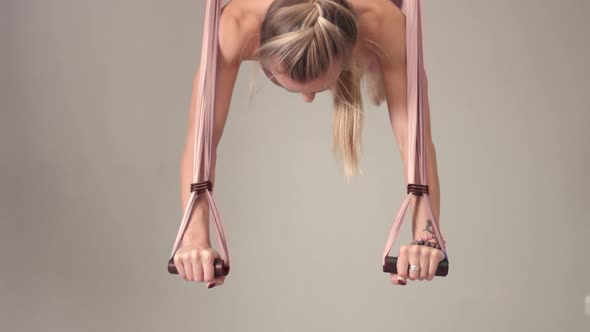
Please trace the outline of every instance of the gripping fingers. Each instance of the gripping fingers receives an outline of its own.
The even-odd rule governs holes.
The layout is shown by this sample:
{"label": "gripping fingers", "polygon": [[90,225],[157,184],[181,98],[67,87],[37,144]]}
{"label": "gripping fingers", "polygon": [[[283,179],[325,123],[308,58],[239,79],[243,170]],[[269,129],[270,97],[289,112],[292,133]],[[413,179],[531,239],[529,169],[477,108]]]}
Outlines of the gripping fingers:
{"label": "gripping fingers", "polygon": [[216,286],[219,286],[224,284],[225,276],[222,275],[214,279],[210,282],[207,282],[207,288],[212,288]]}
{"label": "gripping fingers", "polygon": [[445,255],[441,250],[437,249],[432,249],[429,267],[429,275],[427,279],[428,280],[432,280],[434,277],[439,264],[445,257]]}
{"label": "gripping fingers", "polygon": [[433,250],[430,256],[432,256],[431,257],[428,269],[428,275],[427,280],[429,281],[433,280],[434,277],[437,269],[438,267],[439,260],[437,258],[436,252]]}
{"label": "gripping fingers", "polygon": [[203,276],[204,280],[202,280],[208,283],[208,284],[214,281],[214,259],[215,259],[217,255],[216,255],[211,251],[207,250],[203,250],[201,253],[202,266],[203,272]]}
{"label": "gripping fingers", "polygon": [[431,251],[429,247],[423,247],[420,249],[422,249],[420,253],[420,267],[418,280],[426,280],[428,276],[429,272],[430,264],[429,264],[431,260]]}
{"label": "gripping fingers", "polygon": [[214,250],[202,250],[201,253],[201,258],[203,270],[204,281],[208,289],[213,287],[222,285],[224,283],[225,275],[222,275],[215,278],[215,268],[214,264],[216,259],[221,259],[220,255]]}
{"label": "gripping fingers", "polygon": [[408,278],[408,268],[409,260],[408,262],[409,251],[409,247],[406,245],[404,245],[400,247],[400,251],[397,262],[397,272],[398,276],[400,276],[404,279]]}
{"label": "gripping fingers", "polygon": [[194,250],[191,254],[191,259],[193,274],[193,281],[199,282],[203,282],[204,277],[203,276],[203,272],[202,261],[198,252]]}
{"label": "gripping fingers", "polygon": [[187,281],[193,281],[194,279],[194,274],[191,259],[188,254],[183,254],[181,258],[182,262],[183,263],[186,277],[184,279]]}
{"label": "gripping fingers", "polygon": [[[411,245],[408,251],[409,255],[408,260],[410,265],[415,265],[420,266],[420,247],[416,245]],[[411,270],[409,272],[409,279],[412,280],[417,280],[419,276],[419,271]]]}
{"label": "gripping fingers", "polygon": [[186,280],[186,274],[183,262],[179,255],[178,254],[174,256],[174,263],[178,272],[178,274],[182,279]]}

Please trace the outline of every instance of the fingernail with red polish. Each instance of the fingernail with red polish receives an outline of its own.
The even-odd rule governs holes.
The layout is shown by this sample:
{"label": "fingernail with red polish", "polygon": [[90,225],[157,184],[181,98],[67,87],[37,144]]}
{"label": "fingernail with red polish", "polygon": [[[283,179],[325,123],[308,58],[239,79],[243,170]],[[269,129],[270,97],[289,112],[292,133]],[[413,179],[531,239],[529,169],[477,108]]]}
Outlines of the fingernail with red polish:
{"label": "fingernail with red polish", "polygon": [[398,283],[401,285],[406,285],[406,281],[402,280],[398,280]]}
{"label": "fingernail with red polish", "polygon": [[212,283],[208,285],[208,288],[212,288],[216,286],[214,285],[216,284]]}

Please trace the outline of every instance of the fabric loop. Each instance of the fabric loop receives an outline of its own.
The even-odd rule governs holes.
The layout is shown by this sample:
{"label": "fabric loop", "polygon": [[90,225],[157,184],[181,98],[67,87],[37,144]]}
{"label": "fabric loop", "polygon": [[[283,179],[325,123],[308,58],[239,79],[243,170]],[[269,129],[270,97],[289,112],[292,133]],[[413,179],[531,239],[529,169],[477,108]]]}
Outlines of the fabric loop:
{"label": "fabric loop", "polygon": [[194,127],[193,158],[193,180],[190,188],[191,196],[183,214],[181,223],[170,257],[172,259],[179,247],[183,236],[191,220],[192,212],[195,207],[197,196],[204,194],[212,217],[220,246],[220,255],[225,265],[229,266],[230,260],[223,222],[212,193],[213,185],[210,179],[212,161],[213,131],[215,108],[215,95],[217,64],[219,24],[221,13],[221,0],[207,0],[205,13],[201,57],[199,68],[199,75],[197,79],[197,91],[194,108],[196,113]]}
{"label": "fabric loop", "polygon": [[414,195],[426,202],[426,209],[429,217],[432,221],[434,232],[443,252],[447,255],[445,241],[434,217],[429,195],[429,190],[425,164],[426,160],[424,145],[424,113],[428,111],[425,105],[426,73],[424,68],[422,32],[422,0],[403,0],[401,9],[406,18],[407,96],[408,130],[408,177],[407,195],[390,229],[388,238],[383,252],[382,259],[383,265],[398,235],[410,202],[410,198]]}

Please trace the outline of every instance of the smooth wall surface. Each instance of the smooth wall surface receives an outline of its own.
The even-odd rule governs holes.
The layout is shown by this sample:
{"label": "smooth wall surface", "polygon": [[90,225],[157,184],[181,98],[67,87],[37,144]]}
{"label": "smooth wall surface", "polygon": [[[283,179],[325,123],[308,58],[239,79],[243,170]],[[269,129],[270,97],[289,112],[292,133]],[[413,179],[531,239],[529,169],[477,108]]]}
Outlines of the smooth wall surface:
{"label": "smooth wall surface", "polygon": [[[437,152],[441,192],[441,228],[448,242],[450,276],[396,288],[380,270],[380,257],[388,230],[405,194],[402,165],[385,107],[366,107],[363,174],[346,185],[330,152],[331,101],[327,93],[310,104],[267,83],[261,74],[256,79],[257,94],[250,99],[251,64],[242,67],[218,157],[216,196],[227,227],[233,270],[223,286],[208,291],[203,284],[189,283],[168,274],[164,268],[180,221],[179,176],[180,154],[186,131],[190,94],[200,51],[203,1],[77,1],[3,0],[0,5],[0,134],[0,330],[73,332],[146,331],[416,331],[590,331],[590,317],[584,315],[584,298],[590,291],[588,195],[590,159],[590,110],[588,104],[590,4],[587,0],[539,1],[424,1],[425,54],[430,86],[432,132]],[[411,239],[409,218],[394,249]]]}

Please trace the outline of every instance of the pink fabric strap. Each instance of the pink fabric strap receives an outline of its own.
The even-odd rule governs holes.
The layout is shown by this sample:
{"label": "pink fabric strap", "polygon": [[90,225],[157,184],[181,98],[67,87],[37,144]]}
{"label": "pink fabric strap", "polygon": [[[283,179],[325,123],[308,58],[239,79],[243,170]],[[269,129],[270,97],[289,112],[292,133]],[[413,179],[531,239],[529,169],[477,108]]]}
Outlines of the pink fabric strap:
{"label": "pink fabric strap", "polygon": [[[214,112],[219,22],[221,11],[221,0],[207,0],[201,57],[196,104],[194,154],[192,191],[170,256],[171,260],[177,251],[190,220],[197,196],[201,194],[205,194],[214,222],[218,240],[221,247],[220,256],[229,267],[230,259],[222,220],[214,199],[210,182]],[[424,85],[426,81],[423,59],[421,10],[422,0],[403,0],[402,11],[406,15],[407,101],[409,136],[408,145],[409,156],[408,179],[408,194],[401,207],[391,228],[383,254],[383,263],[397,237],[409,205],[412,195],[419,195],[425,200],[429,217],[433,222],[436,237],[446,255],[445,242],[433,214],[429,198],[425,165],[423,115],[425,111],[424,102]],[[203,178],[198,178],[201,173]]]}
{"label": "pink fabric strap", "polygon": [[[210,181],[212,158],[212,141],[215,107],[215,94],[217,63],[219,23],[221,12],[221,0],[207,0],[204,21],[203,39],[201,52],[200,69],[198,80],[196,102],[195,108],[196,112],[194,130],[194,139],[193,182],[190,189],[191,193],[189,201],[185,209],[181,223],[170,257],[172,259],[179,247],[190,220],[197,196],[205,195],[209,205],[209,214],[213,216],[218,242],[221,248],[220,254],[225,264],[229,266],[230,261],[223,223],[212,192],[213,187]],[[199,175],[203,176],[202,180]]]}
{"label": "pink fabric strap", "polygon": [[403,203],[390,230],[383,254],[383,265],[397,237],[406,214],[412,195],[418,196],[426,202],[428,214],[433,223],[435,234],[442,251],[446,254],[445,241],[439,229],[437,220],[435,220],[430,200],[428,194],[428,183],[425,165],[426,160],[424,150],[424,114],[427,110],[425,106],[425,93],[426,75],[423,58],[422,23],[422,0],[403,0],[402,11],[406,17],[407,96],[408,126],[409,133],[408,146],[409,157],[408,174],[408,194]]}

